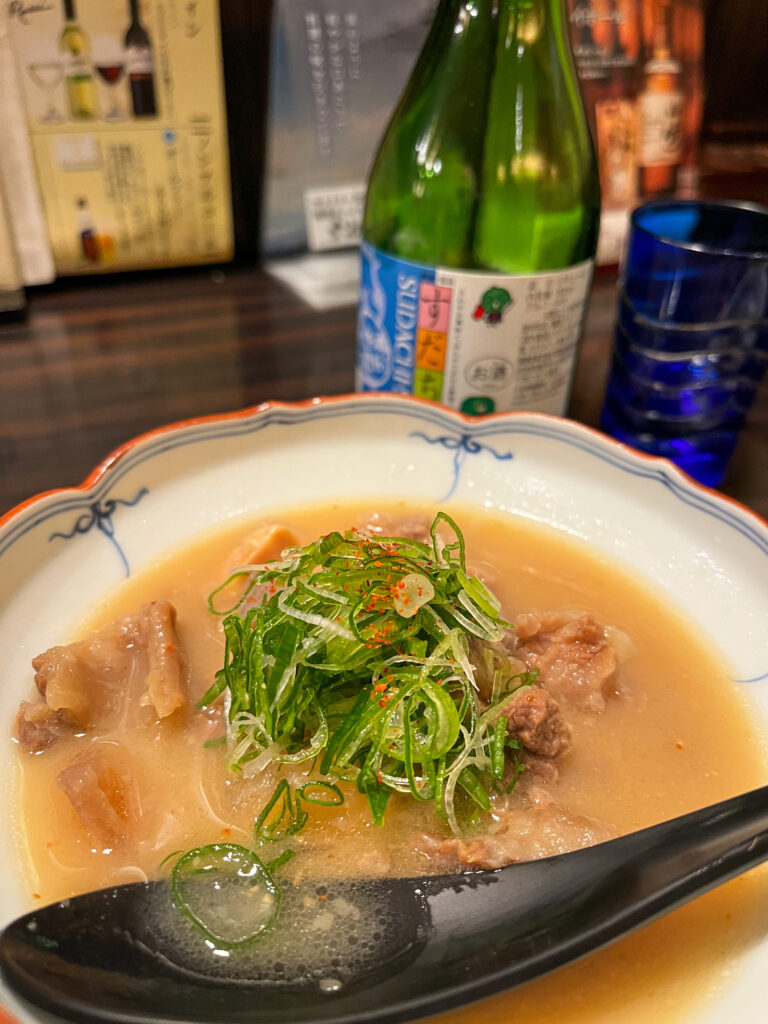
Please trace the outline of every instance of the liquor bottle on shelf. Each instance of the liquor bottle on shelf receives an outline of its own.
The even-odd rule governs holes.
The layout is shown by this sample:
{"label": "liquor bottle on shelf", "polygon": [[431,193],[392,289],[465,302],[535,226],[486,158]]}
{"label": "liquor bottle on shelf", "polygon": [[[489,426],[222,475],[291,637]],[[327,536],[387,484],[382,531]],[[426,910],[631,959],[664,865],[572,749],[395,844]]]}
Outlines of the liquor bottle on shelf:
{"label": "liquor bottle on shelf", "polygon": [[606,60],[609,82],[602,95],[595,105],[595,120],[603,203],[605,208],[628,208],[636,202],[638,181],[636,90],[634,84],[634,71],[635,61],[628,51],[628,41],[631,37],[631,19],[636,12],[631,8],[622,8],[617,0],[612,0],[607,21]]}
{"label": "liquor bottle on shelf", "polygon": [[672,55],[670,41],[670,0],[653,0],[653,46],[651,59],[644,66],[644,88],[639,98],[641,141],[640,147],[641,191],[647,196],[673,192],[676,186],[677,169],[682,157],[682,125],[684,98],[681,89],[682,65]]}
{"label": "liquor bottle on shelf", "polygon": [[357,388],[409,392],[473,414],[519,408],[562,414],[566,408],[596,245],[600,208],[597,163],[572,60],[562,0],[440,0],[432,27],[403,96],[386,131],[370,177],[363,227],[361,300],[358,327]]}
{"label": "liquor bottle on shelf", "polygon": [[684,198],[695,198],[699,193],[699,141],[704,101],[703,63],[704,45],[704,21],[703,0],[687,0],[687,3],[673,7],[673,39],[680,40],[680,60],[682,65],[685,99],[682,121],[682,153],[677,175],[677,194]]}
{"label": "liquor bottle on shelf", "polygon": [[571,41],[583,98],[593,134],[596,134],[595,114],[596,106],[605,94],[609,81],[609,72],[598,40],[601,23],[593,5],[593,0],[569,0],[569,19],[572,27],[571,34]]}
{"label": "liquor bottle on shelf", "polygon": [[89,60],[90,42],[87,34],[78,23],[75,7],[75,0],[64,0],[64,15],[65,23],[59,39],[59,47],[65,56],[66,62],[65,78],[70,116],[74,120],[91,120],[97,117],[97,100],[95,84]]}
{"label": "liquor bottle on shelf", "polygon": [[81,254],[85,260],[95,263],[99,262],[100,254],[97,233],[91,212],[86,198],[81,197],[76,200],[76,214],[77,230],[80,243]]}
{"label": "liquor bottle on shelf", "polygon": [[148,32],[140,20],[139,0],[129,0],[130,14],[131,20],[125,36],[126,64],[134,117],[153,117],[157,116],[157,107],[155,89],[155,68],[151,40]]}

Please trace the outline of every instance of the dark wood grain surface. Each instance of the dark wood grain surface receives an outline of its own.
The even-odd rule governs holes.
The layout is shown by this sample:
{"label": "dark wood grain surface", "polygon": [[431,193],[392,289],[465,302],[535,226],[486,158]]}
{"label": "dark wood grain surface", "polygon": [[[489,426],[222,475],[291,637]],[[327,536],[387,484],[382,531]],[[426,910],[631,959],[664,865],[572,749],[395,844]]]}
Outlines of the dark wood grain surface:
{"label": "dark wood grain surface", "polygon": [[[140,433],[167,422],[203,414],[232,410],[271,399],[289,400],[353,390],[355,310],[313,311],[260,269],[211,269],[114,279],[92,279],[60,285],[31,296],[26,323],[0,326],[0,514],[35,492],[79,483],[114,447]],[[613,275],[600,275],[593,289],[571,406],[572,417],[593,426],[597,424],[608,365],[615,296]],[[723,490],[768,517],[768,393],[761,393],[731,464]]]}

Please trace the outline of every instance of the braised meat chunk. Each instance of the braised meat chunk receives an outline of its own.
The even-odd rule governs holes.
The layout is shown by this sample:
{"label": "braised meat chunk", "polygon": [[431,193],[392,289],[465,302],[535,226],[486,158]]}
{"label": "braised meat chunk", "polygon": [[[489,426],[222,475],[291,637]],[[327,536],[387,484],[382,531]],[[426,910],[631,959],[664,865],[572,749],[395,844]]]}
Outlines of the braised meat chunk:
{"label": "braised meat chunk", "polygon": [[563,718],[558,703],[544,690],[539,687],[522,687],[515,695],[511,702],[502,710],[502,715],[507,718],[507,731],[520,740],[526,750],[537,757],[556,758],[570,749],[572,730]]}
{"label": "braised meat chunk", "polygon": [[379,512],[373,512],[365,517],[361,525],[362,529],[376,537],[399,537],[427,544],[431,544],[430,529],[430,520],[425,516],[413,515],[398,519]]}
{"label": "braised meat chunk", "polygon": [[33,659],[36,686],[45,703],[39,704],[22,703],[16,720],[16,735],[22,745],[31,752],[44,749],[64,732],[83,731],[111,717],[123,714],[128,706],[152,708],[158,719],[166,718],[186,704],[186,671],[176,627],[176,611],[168,600],[158,600],[142,606],[137,613],[114,622],[84,640],[50,649]]}
{"label": "braised meat chunk", "polygon": [[142,606],[136,625],[148,663],[148,668],[144,681],[146,693],[142,698],[142,704],[152,704],[159,718],[165,718],[184,705],[186,697],[184,669],[176,628],[176,613],[174,607],[165,599]]}
{"label": "braised meat chunk", "polygon": [[74,728],[63,710],[55,710],[45,703],[33,703],[22,700],[15,721],[14,732],[22,746],[30,752],[41,752],[62,735],[72,733]]}
{"label": "braised meat chunk", "polygon": [[233,569],[243,566],[255,566],[280,559],[283,551],[299,544],[296,535],[287,527],[281,524],[265,524],[258,527],[241,542],[229,555],[223,570],[228,573]]}
{"label": "braised meat chunk", "polygon": [[532,806],[512,809],[497,814],[494,831],[472,839],[451,838],[443,841],[439,847],[440,853],[464,869],[494,869],[513,863],[556,855],[605,841],[616,837],[616,830],[609,824],[584,815],[568,813],[553,803],[545,808]]}
{"label": "braised meat chunk", "polygon": [[140,816],[140,809],[133,779],[125,769],[118,766],[104,754],[100,753],[77,760],[59,773],[56,779],[57,786],[65,793],[85,829],[94,840],[112,847],[126,839],[131,824],[136,823]]}
{"label": "braised meat chunk", "polygon": [[538,683],[564,704],[595,711],[602,710],[617,668],[616,654],[606,637],[603,627],[591,615],[582,615],[576,618],[564,613],[531,613],[518,615],[515,620],[516,644],[514,653],[530,668],[539,669]]}

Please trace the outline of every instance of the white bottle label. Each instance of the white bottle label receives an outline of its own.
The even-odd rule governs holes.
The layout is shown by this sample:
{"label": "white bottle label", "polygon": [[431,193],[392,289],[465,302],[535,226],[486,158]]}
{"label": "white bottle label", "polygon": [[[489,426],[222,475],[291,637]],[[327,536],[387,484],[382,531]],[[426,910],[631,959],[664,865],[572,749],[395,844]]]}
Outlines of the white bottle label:
{"label": "white bottle label", "polygon": [[357,390],[398,391],[431,399],[472,414],[519,409],[563,415],[567,406],[584,311],[594,263],[590,259],[567,269],[519,276],[428,267],[394,258],[364,243],[362,249],[362,272],[358,335]]}
{"label": "white bottle label", "polygon": [[126,52],[126,62],[128,74],[149,75],[154,74],[154,62],[151,48],[147,46],[130,46]]}
{"label": "white bottle label", "polygon": [[683,97],[680,93],[646,92],[640,96],[641,128],[641,153],[640,164],[644,167],[673,166],[680,162],[682,154],[682,131]]}

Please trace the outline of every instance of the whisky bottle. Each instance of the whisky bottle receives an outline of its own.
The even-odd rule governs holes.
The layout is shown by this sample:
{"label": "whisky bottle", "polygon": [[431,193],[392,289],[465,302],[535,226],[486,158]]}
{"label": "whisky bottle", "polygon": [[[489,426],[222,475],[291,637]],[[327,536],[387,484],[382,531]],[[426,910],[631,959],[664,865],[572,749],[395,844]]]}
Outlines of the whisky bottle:
{"label": "whisky bottle", "polygon": [[651,58],[644,66],[644,88],[639,98],[641,190],[646,196],[675,192],[677,168],[681,160],[683,143],[682,124],[684,101],[680,85],[682,69],[680,62],[674,58],[671,51],[669,17],[670,8],[668,0],[654,0],[653,52]]}

